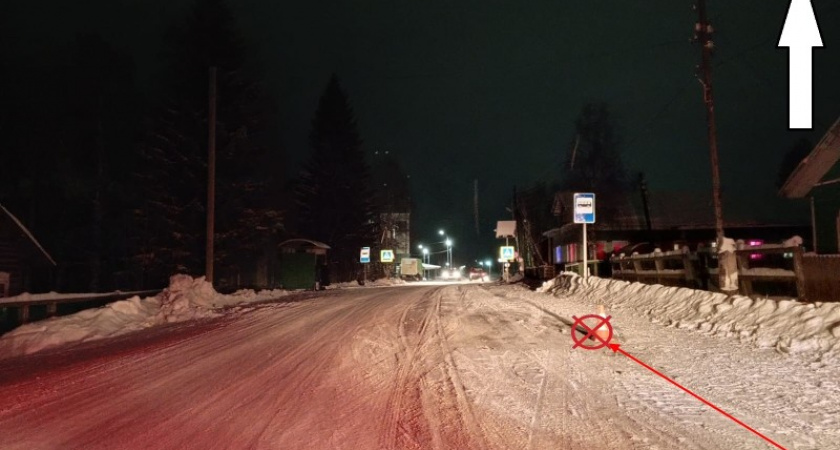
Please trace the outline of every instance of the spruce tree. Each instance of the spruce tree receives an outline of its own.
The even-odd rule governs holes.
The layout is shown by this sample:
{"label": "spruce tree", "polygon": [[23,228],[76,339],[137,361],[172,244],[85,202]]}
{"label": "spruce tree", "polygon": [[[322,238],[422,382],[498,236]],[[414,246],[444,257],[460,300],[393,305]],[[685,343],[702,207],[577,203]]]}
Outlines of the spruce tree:
{"label": "spruce tree", "polygon": [[333,75],[321,97],[313,120],[310,136],[311,155],[301,172],[296,188],[296,202],[298,209],[298,234],[304,237],[322,241],[331,246],[332,279],[336,281],[346,281],[356,277],[359,248],[374,245],[374,217],[369,172],[353,112],[337,76]]}
{"label": "spruce tree", "polygon": [[614,220],[626,201],[627,177],[622,160],[615,122],[606,104],[602,103],[592,103],[583,107],[575,123],[576,135],[572,148],[567,157],[561,186],[566,191],[591,192],[596,193],[599,222],[604,223]]}
{"label": "spruce tree", "polygon": [[196,0],[188,15],[172,27],[166,37],[165,57],[167,63],[160,92],[163,99],[152,119],[142,151],[145,163],[138,175],[146,189],[146,202],[137,212],[137,222],[141,230],[135,252],[136,258],[160,279],[176,271],[199,275],[204,273],[205,223],[207,187],[209,67],[217,67],[216,177],[215,254],[217,280],[237,278],[263,249],[268,239],[282,227],[281,214],[271,196],[265,194],[267,171],[264,162],[268,156],[265,133],[273,108],[247,64],[248,49],[235,26],[234,14],[222,0]]}

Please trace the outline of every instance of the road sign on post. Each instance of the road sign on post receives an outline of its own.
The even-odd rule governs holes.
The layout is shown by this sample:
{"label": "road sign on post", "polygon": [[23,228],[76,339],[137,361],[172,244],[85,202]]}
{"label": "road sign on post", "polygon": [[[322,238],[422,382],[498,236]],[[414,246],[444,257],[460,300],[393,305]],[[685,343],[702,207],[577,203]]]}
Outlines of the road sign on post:
{"label": "road sign on post", "polygon": [[595,193],[574,193],[574,222],[583,224],[582,236],[582,275],[585,281],[588,279],[588,253],[587,230],[586,224],[595,223]]}
{"label": "road sign on post", "polygon": [[595,223],[595,193],[574,193],[574,223],[589,224]]}
{"label": "road sign on post", "polygon": [[394,262],[394,254],[393,250],[387,249],[385,250],[380,250],[380,261],[383,263],[390,263]]}
{"label": "road sign on post", "polygon": [[515,258],[515,251],[513,246],[500,246],[500,260],[509,261],[513,261]]}
{"label": "road sign on post", "polygon": [[370,247],[364,247],[361,249],[360,256],[360,262],[363,263],[370,263]]}

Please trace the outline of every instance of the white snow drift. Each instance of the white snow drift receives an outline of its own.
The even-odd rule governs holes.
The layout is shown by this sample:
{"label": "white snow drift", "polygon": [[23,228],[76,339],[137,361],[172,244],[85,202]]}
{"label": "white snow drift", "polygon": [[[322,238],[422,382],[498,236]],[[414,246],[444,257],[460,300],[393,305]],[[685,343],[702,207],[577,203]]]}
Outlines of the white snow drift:
{"label": "white snow drift", "polygon": [[647,315],[653,322],[682,329],[695,329],[705,333],[737,339],[760,348],[776,348],[779,352],[811,354],[817,357],[840,357],[840,303],[806,303],[793,300],[778,300],[763,298],[753,298],[737,295],[729,297],[723,294],[691,289],[599,278],[591,278],[586,282],[575,274],[565,274],[543,285],[540,291],[557,295],[575,295],[588,300],[595,304],[603,304],[612,309],[631,309]]}

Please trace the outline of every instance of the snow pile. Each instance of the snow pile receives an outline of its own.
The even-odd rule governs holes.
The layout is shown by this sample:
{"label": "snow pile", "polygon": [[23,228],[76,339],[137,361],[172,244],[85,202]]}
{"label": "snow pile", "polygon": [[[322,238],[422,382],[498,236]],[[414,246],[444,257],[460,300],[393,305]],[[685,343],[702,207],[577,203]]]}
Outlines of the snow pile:
{"label": "snow pile", "polygon": [[99,308],[85,310],[78,313],[23,325],[0,337],[0,358],[31,353],[70,342],[81,342],[111,337],[162,324],[218,316],[220,308],[246,303],[252,303],[274,299],[288,294],[288,291],[272,290],[257,292],[250,290],[242,290],[230,295],[218,294],[204,277],[194,278],[187,275],[175,275],[170,278],[170,286],[157,296],[144,298],[135,297],[111,303]]}
{"label": "snow pile", "polygon": [[[407,283],[407,282],[399,278],[382,278],[375,280],[368,280],[364,286],[388,286],[403,285]],[[361,285],[356,281],[352,281],[350,282],[332,283],[324,288],[327,289],[334,289],[345,288],[360,287]]]}
{"label": "snow pile", "polygon": [[72,315],[58,318],[58,317],[23,325],[0,337],[0,357],[4,357],[32,353],[69,342],[79,342],[110,337],[153,326],[157,323],[155,317],[160,308],[160,301],[156,296],[143,299],[136,296],[125,300],[117,301],[96,309],[88,309]]}
{"label": "snow pile", "polygon": [[161,293],[158,297],[160,301],[160,308],[156,315],[157,321],[161,323],[182,321],[210,317],[218,315],[213,309],[228,305],[224,298],[225,296],[216,292],[211,283],[206,281],[204,277],[193,278],[187,275],[180,274],[170,277],[170,286]]}
{"label": "snow pile", "polygon": [[829,356],[840,356],[840,303],[805,303],[792,300],[755,299],[738,295],[728,297],[724,294],[684,288],[653,285],[592,277],[586,282],[575,274],[566,273],[547,283],[539,290],[558,296],[575,295],[615,310],[628,309],[647,315],[653,322],[676,328],[697,330],[714,335],[735,338],[761,348],[774,348],[780,352],[810,354],[818,357]]}

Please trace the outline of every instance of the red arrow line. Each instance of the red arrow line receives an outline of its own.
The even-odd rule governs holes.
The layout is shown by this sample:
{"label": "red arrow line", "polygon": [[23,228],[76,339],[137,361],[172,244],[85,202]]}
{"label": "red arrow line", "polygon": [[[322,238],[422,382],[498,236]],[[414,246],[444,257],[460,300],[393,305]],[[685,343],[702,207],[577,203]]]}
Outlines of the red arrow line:
{"label": "red arrow line", "polygon": [[609,344],[609,347],[615,352],[619,352],[651,371],[687,393],[737,423],[765,440],[776,447],[782,450],[787,450],[787,449],[744,423],[698,395],[646,364],[620,348],[620,344]]}

